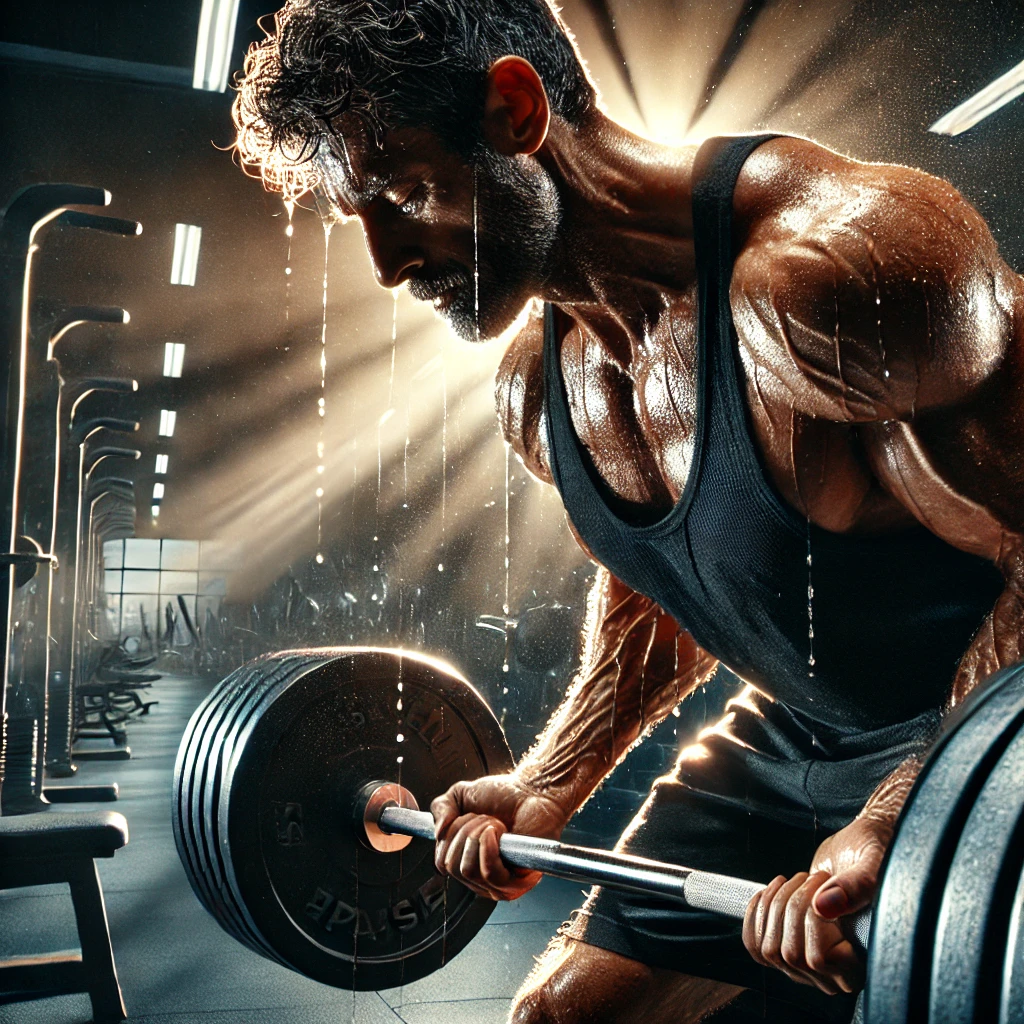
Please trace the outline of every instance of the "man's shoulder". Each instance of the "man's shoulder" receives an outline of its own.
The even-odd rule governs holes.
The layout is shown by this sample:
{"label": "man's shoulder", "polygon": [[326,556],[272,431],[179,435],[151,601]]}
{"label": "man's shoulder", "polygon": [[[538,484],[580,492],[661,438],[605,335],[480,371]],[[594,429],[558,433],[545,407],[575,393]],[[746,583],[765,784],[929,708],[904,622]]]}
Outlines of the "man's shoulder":
{"label": "man's shoulder", "polygon": [[1020,283],[1001,259],[985,220],[949,182],[911,166],[859,162],[803,138],[779,138],[760,146],[745,165],[736,192],[738,246],[732,285],[734,316],[751,360],[774,373],[810,415],[856,420],[901,419],[917,410],[951,402],[979,385],[1000,358]]}

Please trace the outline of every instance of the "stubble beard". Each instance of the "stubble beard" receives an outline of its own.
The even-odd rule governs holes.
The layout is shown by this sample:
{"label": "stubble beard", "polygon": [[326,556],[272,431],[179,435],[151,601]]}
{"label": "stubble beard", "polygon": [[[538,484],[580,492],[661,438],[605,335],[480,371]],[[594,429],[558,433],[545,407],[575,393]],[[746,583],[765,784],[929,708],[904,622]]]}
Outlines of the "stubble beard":
{"label": "stubble beard", "polygon": [[[472,266],[463,268],[453,296],[441,314],[455,334],[465,341],[485,340],[499,336],[514,322],[526,303],[539,294],[550,273],[561,222],[561,208],[557,191],[547,174],[539,170],[529,175],[514,159],[487,150],[477,158],[478,286],[474,281]],[[479,297],[479,317],[475,308]]]}

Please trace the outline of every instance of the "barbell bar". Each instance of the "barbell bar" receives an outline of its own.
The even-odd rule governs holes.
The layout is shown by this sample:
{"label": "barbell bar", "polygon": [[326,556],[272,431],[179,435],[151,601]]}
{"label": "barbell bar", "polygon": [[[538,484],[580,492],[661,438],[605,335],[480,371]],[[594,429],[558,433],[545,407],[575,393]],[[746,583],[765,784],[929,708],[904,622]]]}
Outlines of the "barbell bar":
{"label": "barbell bar", "polygon": [[[749,901],[766,887],[761,883],[617,852],[565,844],[555,840],[504,832],[499,839],[500,854],[505,864],[575,882],[678,899],[691,908],[743,920]],[[413,795],[403,788],[398,795],[394,784],[382,783],[367,795],[363,819],[372,846],[373,825],[385,835],[423,838],[432,842],[436,839],[432,814],[409,806]],[[867,950],[871,920],[870,910],[865,909],[843,920],[844,931],[861,954]],[[380,792],[387,792],[386,801],[377,809],[374,797]]]}

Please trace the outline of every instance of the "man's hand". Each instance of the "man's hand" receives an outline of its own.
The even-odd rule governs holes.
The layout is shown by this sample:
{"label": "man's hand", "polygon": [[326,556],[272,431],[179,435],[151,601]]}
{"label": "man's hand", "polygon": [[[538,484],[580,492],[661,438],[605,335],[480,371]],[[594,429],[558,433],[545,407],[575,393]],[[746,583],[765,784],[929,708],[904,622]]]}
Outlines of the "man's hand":
{"label": "man's hand", "polygon": [[550,798],[539,793],[513,774],[489,776],[471,782],[459,782],[431,803],[436,835],[435,861],[437,868],[481,895],[496,900],[514,900],[529,891],[542,877],[539,872],[507,867],[502,861],[499,852],[499,839],[506,831],[557,840],[571,815]]}
{"label": "man's hand", "polygon": [[830,994],[856,991],[864,985],[864,966],[836,919],[868,906],[877,888],[881,861],[892,836],[892,826],[863,816],[830,837],[819,846],[809,872],[802,872],[789,879],[779,876],[749,903],[743,927],[743,943],[757,962],[778,968],[798,983],[813,985]]}

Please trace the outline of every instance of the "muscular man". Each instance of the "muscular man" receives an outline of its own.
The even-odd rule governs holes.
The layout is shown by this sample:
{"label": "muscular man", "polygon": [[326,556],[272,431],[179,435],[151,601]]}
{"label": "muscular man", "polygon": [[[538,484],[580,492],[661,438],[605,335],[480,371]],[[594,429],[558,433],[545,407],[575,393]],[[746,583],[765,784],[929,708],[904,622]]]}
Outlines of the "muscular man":
{"label": "muscular man", "polygon": [[312,186],[361,224],[378,282],[430,302],[466,340],[499,336],[533,298],[547,303],[511,341],[497,377],[498,413],[505,436],[533,473],[559,489],[577,539],[598,563],[581,671],[535,747],[509,775],[459,784],[435,801],[438,867],[482,894],[511,900],[535,885],[538,876],[505,869],[497,853],[502,830],[555,837],[631,746],[724,663],[751,686],[655,786],[618,848],[769,882],[741,926],[664,901],[596,890],[555,939],[516,1000],[516,1022],[695,1021],[753,989],[764,1012],[795,1021],[802,992],[818,1018],[848,1020],[863,970],[835,919],[869,903],[897,814],[941,717],[998,667],[1020,657],[1022,614],[1024,291],[977,212],[947,183],[908,167],[860,163],[801,138],[761,136],[670,149],[631,134],[603,114],[566,30],[543,0],[292,0],[278,16],[275,31],[249,55],[235,111],[242,162],[291,195]]}

